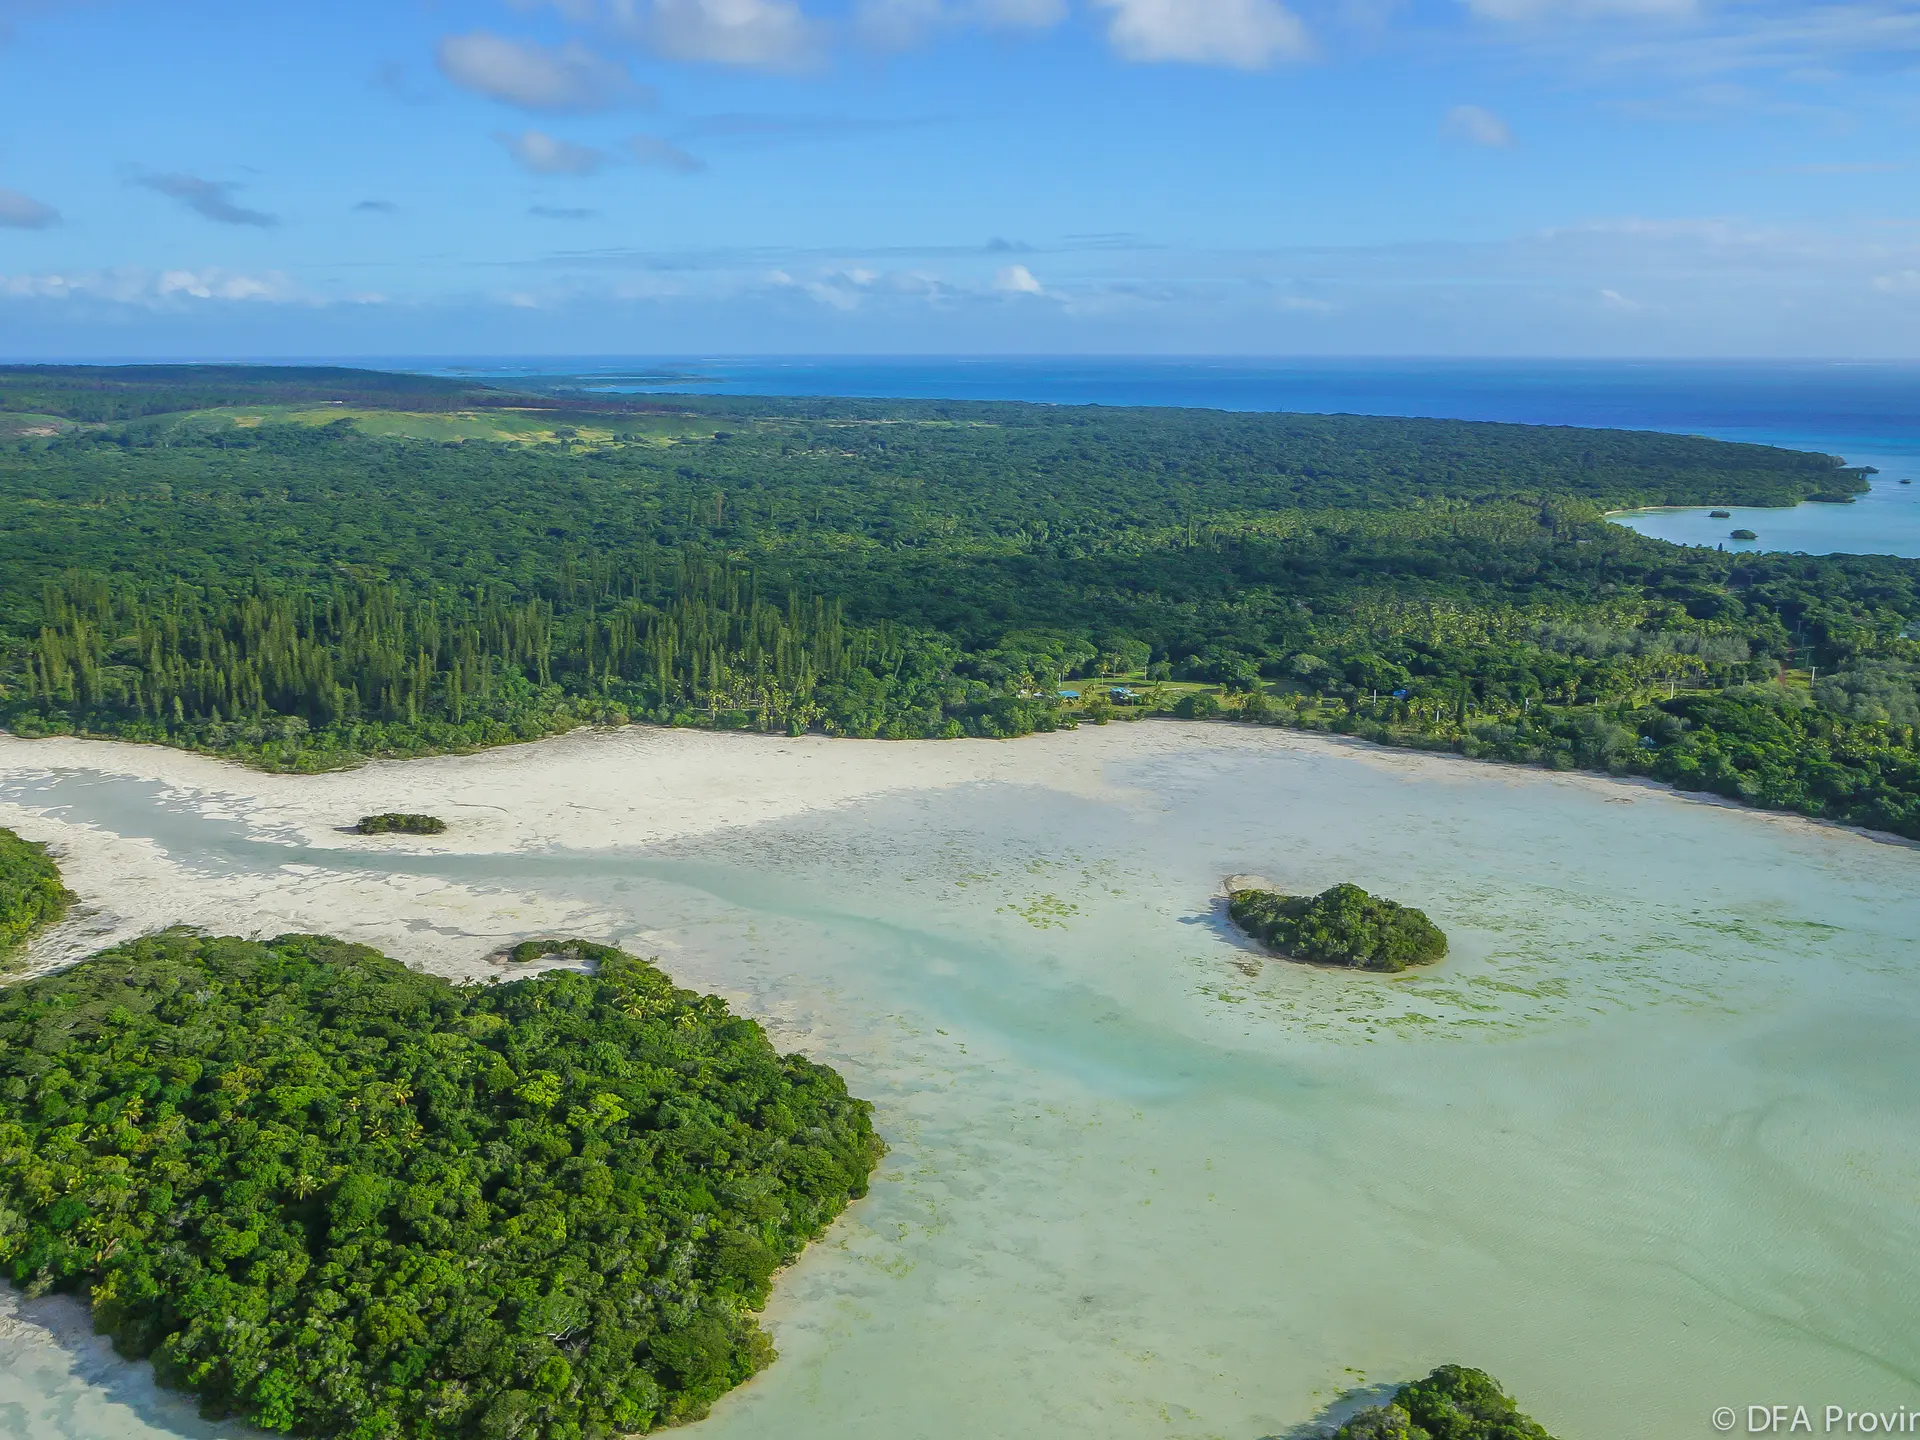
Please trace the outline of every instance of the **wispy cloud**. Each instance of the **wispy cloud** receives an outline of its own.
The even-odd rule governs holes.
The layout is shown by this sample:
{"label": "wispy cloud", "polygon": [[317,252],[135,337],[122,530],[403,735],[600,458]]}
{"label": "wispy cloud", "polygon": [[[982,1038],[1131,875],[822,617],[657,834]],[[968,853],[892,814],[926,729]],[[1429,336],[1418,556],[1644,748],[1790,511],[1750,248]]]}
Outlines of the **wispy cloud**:
{"label": "wispy cloud", "polygon": [[1515,140],[1507,123],[1494,113],[1478,105],[1462,104],[1450,108],[1443,120],[1443,131],[1451,137],[1482,146],[1498,148],[1511,146]]}
{"label": "wispy cloud", "polygon": [[[808,17],[794,0],[603,0],[598,12],[601,23],[616,34],[670,59],[776,71],[805,69],[821,58],[828,38],[826,28]],[[567,8],[577,11],[590,7],[591,1],[577,2]]]}
{"label": "wispy cloud", "polygon": [[1701,0],[1466,0],[1469,10],[1480,16],[1501,21],[1530,22],[1622,16],[1633,17],[1692,17],[1703,9]]}
{"label": "wispy cloud", "polygon": [[732,112],[693,117],[674,130],[672,138],[679,143],[714,141],[737,146],[750,146],[829,141],[872,134],[890,134],[948,123],[944,117],[935,116],[879,118],[828,114],[782,114]]}
{"label": "wispy cloud", "polygon": [[1113,12],[1108,33],[1113,49],[1125,59],[1141,62],[1176,62],[1253,69],[1265,68],[1276,62],[1307,59],[1314,50],[1304,23],[1277,0],[1094,0],[1097,5]]}
{"label": "wispy cloud", "polygon": [[626,144],[636,163],[645,166],[662,168],[681,174],[693,174],[706,169],[706,162],[662,137],[641,134],[630,137]]}
{"label": "wispy cloud", "polygon": [[432,103],[432,95],[414,83],[408,67],[397,61],[386,61],[377,66],[369,82],[369,88],[403,104],[416,106]]}
{"label": "wispy cloud", "polygon": [[[1639,80],[1686,78],[1701,84],[1741,74],[1839,74],[1920,67],[1920,10],[1908,0],[1675,0],[1465,0],[1471,13],[1484,22],[1484,37],[1518,45],[1582,67]],[[1753,98],[1728,90],[1722,99]]]}
{"label": "wispy cloud", "polygon": [[539,130],[531,129],[519,134],[497,132],[493,137],[522,168],[533,174],[585,176],[596,173],[606,165],[609,157],[600,150],[555,137]]}
{"label": "wispy cloud", "polygon": [[352,208],[354,212],[387,215],[398,214],[399,207],[393,202],[381,199],[367,199],[357,202]]}
{"label": "wispy cloud", "polygon": [[1046,290],[1026,265],[1015,264],[1001,268],[994,277],[994,289],[1008,294],[1043,295]]}
{"label": "wispy cloud", "polygon": [[1784,165],[1772,167],[1767,173],[1804,175],[1809,176],[1838,176],[1893,173],[1910,168],[1903,162],[1833,162]]}
{"label": "wispy cloud", "polygon": [[1043,30],[1062,23],[1068,16],[1067,0],[860,0],[853,10],[853,27],[858,37],[881,49],[905,49],[922,43],[943,31],[967,28],[994,30]]}
{"label": "wispy cloud", "polygon": [[15,190],[0,188],[0,227],[36,230],[46,229],[61,223],[62,217],[54,207]]}
{"label": "wispy cloud", "polygon": [[180,202],[188,209],[208,220],[228,225],[270,228],[280,224],[279,218],[273,214],[244,207],[234,202],[233,194],[242,188],[237,182],[215,181],[179,172],[137,176],[134,183]]}
{"label": "wispy cloud", "polygon": [[283,272],[275,271],[256,273],[238,272],[216,267],[152,270],[140,267],[121,267],[103,270],[33,274],[0,275],[0,298],[62,301],[92,299],[156,308],[199,301],[240,302],[300,302],[310,300]]}
{"label": "wispy cloud", "polygon": [[654,91],[636,83],[623,65],[594,54],[577,40],[555,48],[480,31],[443,37],[435,55],[442,74],[456,86],[518,108],[559,113],[596,112],[629,105],[650,106],[657,100]]}

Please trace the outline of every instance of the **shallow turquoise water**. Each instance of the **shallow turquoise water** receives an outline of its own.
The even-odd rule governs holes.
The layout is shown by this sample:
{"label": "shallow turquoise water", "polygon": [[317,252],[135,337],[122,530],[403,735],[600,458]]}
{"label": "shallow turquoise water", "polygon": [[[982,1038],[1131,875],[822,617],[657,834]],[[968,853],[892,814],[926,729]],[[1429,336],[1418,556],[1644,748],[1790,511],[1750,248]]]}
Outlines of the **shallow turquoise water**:
{"label": "shallow turquoise water", "polygon": [[[809,819],[648,850],[408,860],[457,881],[593,897],[652,935],[681,981],[724,991],[873,1097],[891,1152],[871,1195],[782,1281],[769,1320],[784,1358],[689,1434],[702,1438],[1285,1437],[1352,1385],[1395,1381],[1450,1359],[1486,1366],[1564,1440],[1707,1435],[1714,1407],[1787,1401],[1888,1406],[1920,1400],[1915,1256],[1920,1256],[1920,853],[1634,788],[1397,757],[1349,758],[1276,746],[1197,751],[1118,766],[1106,802],[1004,785],[901,796]],[[1257,873],[1300,889],[1348,879],[1429,909],[1453,937],[1454,955],[1437,970],[1399,981],[1260,963],[1226,934],[1211,896],[1226,873]],[[82,1377],[104,1374],[137,1399],[138,1371],[109,1372],[0,1337],[0,1437],[237,1434],[117,1399]],[[164,844],[208,867],[274,867],[295,853],[177,813],[161,817]],[[78,819],[138,812],[138,788],[96,780],[55,796]]]}
{"label": "shallow turquoise water", "polygon": [[[1609,518],[1643,535],[1684,545],[1719,547],[1731,551],[1882,554],[1920,558],[1920,483],[1904,486],[1883,474],[1870,493],[1844,505],[1809,503],[1787,508],[1723,506],[1731,518],[1715,519],[1708,508],[1670,508],[1622,512]],[[1755,540],[1734,540],[1729,533],[1738,528],[1755,533]],[[1920,463],[1908,467],[1920,476]]]}

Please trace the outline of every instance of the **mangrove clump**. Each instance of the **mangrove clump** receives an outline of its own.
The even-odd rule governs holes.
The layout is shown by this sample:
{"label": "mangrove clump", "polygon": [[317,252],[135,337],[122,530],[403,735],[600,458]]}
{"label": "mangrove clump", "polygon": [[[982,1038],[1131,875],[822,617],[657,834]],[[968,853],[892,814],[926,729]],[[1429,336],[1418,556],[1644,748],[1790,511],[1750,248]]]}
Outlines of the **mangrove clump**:
{"label": "mangrove clump", "polygon": [[774,1049],[759,1025],[627,954],[610,954],[593,975],[556,971],[497,986],[453,986],[362,946],[303,934],[256,942],[171,931],[133,941],[0,994],[0,1272],[31,1294],[64,1289],[90,1298],[94,1322],[126,1357],[150,1357],[161,1383],[196,1394],[205,1413],[304,1437],[601,1440],[695,1419],[774,1356],[755,1316],[773,1276],[860,1194],[884,1149],[861,1102],[831,1069]]}
{"label": "mangrove clump", "polygon": [[575,938],[542,938],[519,942],[508,951],[508,959],[515,964],[527,964],[554,955],[585,961],[598,965],[623,954],[615,947]]}
{"label": "mangrove clump", "polygon": [[0,964],[13,957],[32,936],[63,918],[74,898],[63,886],[57,865],[48,854],[45,845],[25,840],[8,829],[0,829]]}
{"label": "mangrove clump", "polygon": [[1744,541],[1757,539],[1757,533],[1749,529],[1741,528],[1730,531],[1730,538]]}
{"label": "mangrove clump", "polygon": [[1371,894],[1352,884],[1342,882],[1315,896],[1297,896],[1259,889],[1236,889],[1229,894],[1229,915],[1243,931],[1275,952],[1297,960],[1393,973],[1442,959],[1448,946],[1444,935],[1424,912]]}
{"label": "mangrove clump", "polygon": [[423,835],[435,835],[443,833],[447,828],[444,821],[431,815],[397,812],[388,812],[380,814],[363,816],[355,827],[358,834],[369,835],[396,833]]}
{"label": "mangrove clump", "polygon": [[1479,1369],[1444,1364],[1422,1380],[1402,1386],[1387,1405],[1358,1411],[1329,1440],[1554,1440],[1543,1427],[1523,1413],[1492,1377]]}

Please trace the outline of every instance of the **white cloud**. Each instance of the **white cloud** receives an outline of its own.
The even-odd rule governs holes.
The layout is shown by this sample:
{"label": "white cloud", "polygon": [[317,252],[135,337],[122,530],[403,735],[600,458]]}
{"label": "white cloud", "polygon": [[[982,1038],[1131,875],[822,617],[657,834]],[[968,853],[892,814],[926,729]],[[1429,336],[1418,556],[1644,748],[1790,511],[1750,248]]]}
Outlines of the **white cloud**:
{"label": "white cloud", "polygon": [[636,84],[623,66],[595,55],[576,41],[555,49],[483,32],[443,37],[437,49],[437,62],[443,74],[455,84],[498,101],[524,109],[558,112],[590,112],[628,104],[652,104],[653,92]]}
{"label": "white cloud", "polygon": [[1872,283],[1873,288],[1880,293],[1896,295],[1920,295],[1920,269],[1908,269],[1893,273],[1874,276]]}
{"label": "white cloud", "polygon": [[821,43],[820,32],[793,0],[605,0],[604,19],[619,33],[671,59],[771,70],[803,69],[816,58]]}
{"label": "white cloud", "polygon": [[189,301],[261,302],[301,302],[309,299],[281,271],[252,274],[234,272],[218,267],[150,271],[137,267],[121,267],[102,271],[38,274],[0,275],[0,298],[68,301],[94,299],[152,308],[165,308]]}
{"label": "white cloud", "polygon": [[539,175],[591,175],[604,167],[608,157],[599,150],[564,140],[537,130],[530,129],[518,135],[497,132],[494,138],[522,168]]}
{"label": "white cloud", "polygon": [[1115,12],[1108,31],[1111,44],[1124,59],[1145,62],[1180,62],[1259,70],[1277,61],[1305,59],[1312,53],[1312,43],[1302,22],[1276,0],[1095,0],[1096,4]]}
{"label": "white cloud", "polygon": [[162,273],[156,285],[156,293],[159,298],[182,295],[200,299],[218,299],[232,301],[282,299],[287,288],[284,277],[276,275],[258,276],[231,273],[215,269],[198,271],[170,270]]}
{"label": "white cloud", "polygon": [[44,229],[60,223],[62,218],[55,208],[17,191],[0,188],[0,227],[27,229]]}
{"label": "white cloud", "polygon": [[681,174],[694,174],[707,168],[704,161],[661,137],[646,135],[633,135],[626,143],[635,161],[644,166],[656,166]]}
{"label": "white cloud", "polygon": [[1039,295],[1044,294],[1044,288],[1026,265],[1016,264],[1001,268],[995,276],[994,288],[1005,293]]}
{"label": "white cloud", "polygon": [[1513,134],[1505,121],[1487,109],[1476,105],[1464,104],[1455,106],[1447,112],[1443,125],[1444,132],[1455,138],[1488,147],[1510,147],[1514,142]]}
{"label": "white cloud", "polygon": [[1642,303],[1624,295],[1616,289],[1602,288],[1599,292],[1599,297],[1602,307],[1610,310],[1628,312],[1640,310],[1644,308]]}

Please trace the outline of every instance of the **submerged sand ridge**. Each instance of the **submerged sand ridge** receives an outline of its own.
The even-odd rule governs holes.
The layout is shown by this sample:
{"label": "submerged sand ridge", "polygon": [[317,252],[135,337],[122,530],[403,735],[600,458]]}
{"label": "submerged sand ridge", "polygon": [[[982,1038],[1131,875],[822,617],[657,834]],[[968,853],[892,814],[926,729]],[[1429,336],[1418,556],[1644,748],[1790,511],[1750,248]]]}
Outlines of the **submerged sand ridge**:
{"label": "submerged sand ridge", "polygon": [[[658,955],[683,983],[724,993],[872,1097],[893,1153],[866,1200],[778,1285],[769,1320],[785,1358],[697,1429],[712,1436],[1281,1436],[1358,1379],[1399,1380],[1449,1358],[1486,1365],[1566,1440],[1705,1433],[1714,1407],[1795,1396],[1893,1404],[1920,1374],[1910,1283],[1920,1243],[1920,1083],[1906,1059],[1920,1035],[1912,852],[1834,829],[1695,803],[1657,790],[1227,727],[1141,723],[1001,744],[808,741],[634,730],[315,778],[262,776],[195,756],[89,742],[0,742],[0,823],[57,843],[98,938],[178,918],[233,932],[323,928],[448,973],[498,974],[483,957],[509,938],[583,930]],[[1251,873],[1303,892],[1351,875],[1429,909],[1457,943],[1436,971],[1401,980],[1269,966],[1249,976],[1209,904],[1222,875]],[[0,1437],[188,1434],[100,1393],[58,1348],[0,1334]],[[362,840],[337,829],[375,809],[429,810],[454,822],[442,838]],[[61,932],[34,959],[97,948],[84,934]]]}

